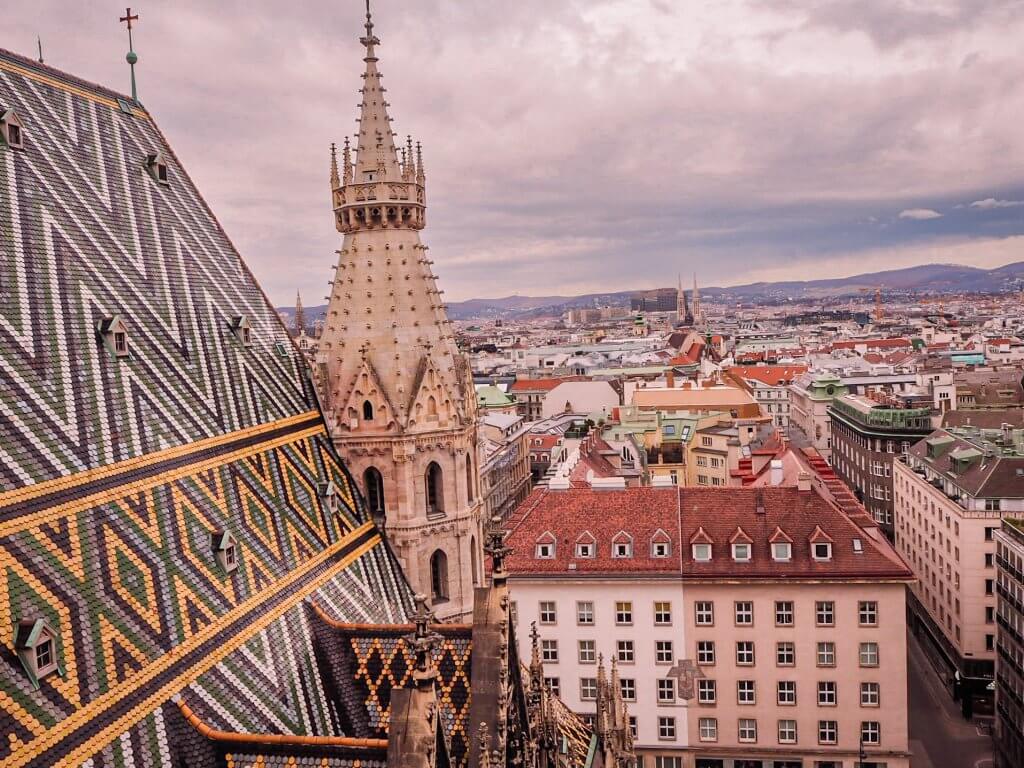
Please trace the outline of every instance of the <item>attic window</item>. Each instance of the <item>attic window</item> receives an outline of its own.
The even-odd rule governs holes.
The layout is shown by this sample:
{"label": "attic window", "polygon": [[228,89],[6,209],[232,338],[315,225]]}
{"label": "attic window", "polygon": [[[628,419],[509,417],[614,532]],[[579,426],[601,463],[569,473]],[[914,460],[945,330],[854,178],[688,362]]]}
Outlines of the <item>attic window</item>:
{"label": "attic window", "polygon": [[15,633],[15,648],[22,666],[35,688],[39,689],[39,680],[54,672],[64,675],[58,661],[56,635],[44,619],[35,618],[20,620]]}
{"label": "attic window", "polygon": [[813,543],[813,556],[815,560],[822,561],[826,561],[831,560],[832,554],[832,547],[831,543],[823,542]]}
{"label": "attic window", "polygon": [[129,347],[127,327],[119,315],[104,317],[97,325],[97,333],[101,341],[110,353],[119,358],[128,357],[130,352]]}
{"label": "attic window", "polygon": [[694,560],[700,562],[707,562],[711,560],[712,554],[712,545],[705,543],[692,544],[692,555]]}
{"label": "attic window", "polygon": [[786,562],[792,559],[791,543],[787,542],[776,542],[772,544],[772,555],[774,561],[781,562]]}
{"label": "attic window", "polygon": [[24,149],[24,135],[22,122],[13,109],[0,110],[0,134],[9,148],[13,149]]}
{"label": "attic window", "polygon": [[626,532],[621,532],[613,539],[612,546],[612,558],[630,558],[633,556],[632,547],[632,540]]}
{"label": "attic window", "polygon": [[654,558],[666,558],[670,556],[671,552],[671,546],[669,542],[654,542],[652,545],[652,551],[651,556]]}
{"label": "attic window", "polygon": [[146,162],[147,169],[154,180],[163,185],[169,185],[168,168],[166,162],[161,152],[157,151],[147,155]]}
{"label": "attic window", "polygon": [[324,505],[331,514],[337,513],[338,509],[338,493],[333,481],[318,484],[318,491],[320,496],[323,500]]}
{"label": "attic window", "polygon": [[751,559],[750,543],[739,542],[732,544],[732,553],[734,561],[739,562],[749,562]]}
{"label": "attic window", "polygon": [[589,542],[577,542],[575,546],[576,556],[578,558],[594,558],[594,544]]}
{"label": "attic window", "polygon": [[238,561],[237,543],[234,538],[230,533],[223,531],[214,531],[211,535],[211,543],[214,555],[218,563],[225,573],[232,573],[237,569]]}
{"label": "attic window", "polygon": [[852,541],[853,545],[853,549],[855,553],[859,554],[863,553],[863,546],[862,542],[860,538],[854,538]]}
{"label": "attic window", "polygon": [[252,346],[252,327],[250,322],[246,316],[242,315],[233,317],[229,323],[232,332],[243,346],[248,347]]}
{"label": "attic window", "polygon": [[553,559],[555,555],[555,547],[553,543],[547,542],[537,543],[535,555],[537,559]]}

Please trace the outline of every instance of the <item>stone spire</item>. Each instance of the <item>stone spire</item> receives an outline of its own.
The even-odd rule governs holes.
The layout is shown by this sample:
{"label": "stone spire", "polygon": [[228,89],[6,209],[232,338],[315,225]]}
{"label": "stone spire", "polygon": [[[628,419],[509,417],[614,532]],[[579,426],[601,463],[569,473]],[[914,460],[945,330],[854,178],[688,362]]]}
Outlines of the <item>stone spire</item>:
{"label": "stone spire", "polygon": [[333,141],[330,146],[331,153],[330,178],[331,190],[335,189],[340,186],[340,180],[338,170],[336,150],[336,146]]}
{"label": "stone spire", "polygon": [[702,312],[700,304],[700,300],[696,274],[694,272],[693,279],[693,287],[691,303],[692,307],[693,320],[695,324],[702,322]]}
{"label": "stone spire", "polygon": [[306,327],[306,318],[300,294],[297,290],[295,309],[295,314],[294,321],[296,335],[301,334]]}
{"label": "stone spire", "polygon": [[342,151],[342,169],[332,176],[332,198],[336,228],[343,236],[317,359],[322,407],[334,440],[377,511],[382,512],[387,531],[414,589],[429,596],[442,619],[467,615],[472,608],[474,583],[481,583],[484,533],[479,516],[481,500],[477,453],[476,397],[468,362],[458,348],[420,231],[425,227],[425,177],[421,147],[409,137],[400,163],[378,67],[378,39],[368,7],[362,43],[365,53],[355,160],[346,138]]}

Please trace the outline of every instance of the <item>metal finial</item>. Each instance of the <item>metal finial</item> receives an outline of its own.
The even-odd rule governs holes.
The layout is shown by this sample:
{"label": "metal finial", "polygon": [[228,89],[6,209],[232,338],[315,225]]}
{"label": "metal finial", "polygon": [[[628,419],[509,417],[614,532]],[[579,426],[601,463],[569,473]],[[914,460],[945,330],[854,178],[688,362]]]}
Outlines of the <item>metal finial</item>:
{"label": "metal finial", "polygon": [[131,88],[133,101],[138,102],[134,67],[138,57],[133,48],[132,31],[132,22],[139,19],[138,14],[132,15],[130,7],[126,7],[126,16],[119,18],[120,22],[126,22],[127,26],[129,41],[129,51],[126,57],[126,61],[130,64],[131,78]]}
{"label": "metal finial", "polygon": [[42,64],[44,61],[43,53],[41,41],[41,37],[37,35],[38,57],[38,62]]}

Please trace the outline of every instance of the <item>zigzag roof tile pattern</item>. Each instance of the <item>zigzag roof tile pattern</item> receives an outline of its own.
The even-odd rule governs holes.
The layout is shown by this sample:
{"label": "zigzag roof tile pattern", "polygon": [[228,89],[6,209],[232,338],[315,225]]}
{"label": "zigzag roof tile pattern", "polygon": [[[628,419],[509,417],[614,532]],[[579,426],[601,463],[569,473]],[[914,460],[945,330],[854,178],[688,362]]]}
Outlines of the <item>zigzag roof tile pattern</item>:
{"label": "zigzag roof tile pattern", "polygon": [[[405,621],[412,607],[407,584],[366,513],[349,473],[332,446],[297,352],[279,319],[148,113],[124,96],[0,50],[0,108],[15,110],[24,128],[24,148],[12,148],[0,139],[0,733],[0,766],[200,766],[248,761],[219,752],[190,727],[170,697],[180,694],[208,727],[236,733],[348,736],[344,700],[326,684],[307,597],[336,620],[391,624]],[[58,671],[32,680],[14,646],[15,628],[24,619],[43,619],[53,635]],[[128,331],[126,356],[97,333],[119,317]],[[212,540],[224,541],[227,532],[237,544],[232,568],[218,560]],[[146,166],[155,153],[167,164],[167,185]],[[338,490],[332,497],[320,492],[328,481]]]}

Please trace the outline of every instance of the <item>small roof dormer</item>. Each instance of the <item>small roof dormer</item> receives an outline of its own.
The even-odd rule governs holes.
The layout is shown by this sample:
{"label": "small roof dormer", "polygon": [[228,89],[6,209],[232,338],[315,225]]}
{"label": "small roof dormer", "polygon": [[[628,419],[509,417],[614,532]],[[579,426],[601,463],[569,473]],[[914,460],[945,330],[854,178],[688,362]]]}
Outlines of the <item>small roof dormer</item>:
{"label": "small roof dormer", "polygon": [[55,671],[63,677],[64,671],[58,659],[57,646],[57,635],[44,618],[33,617],[21,620],[15,630],[15,649],[22,666],[33,687],[38,690],[40,680]]}
{"label": "small roof dormer", "polygon": [[611,553],[613,558],[631,558],[633,555],[633,536],[622,530],[621,530],[612,537],[612,551]]}
{"label": "small roof dormer", "polygon": [[128,357],[130,353],[128,339],[128,329],[120,315],[113,315],[102,318],[96,325],[96,330],[99,340],[112,355],[119,358]]}
{"label": "small roof dormer", "polygon": [[211,547],[216,560],[225,573],[229,574],[235,571],[238,566],[238,558],[237,543],[233,535],[227,531],[219,530],[211,532]]}
{"label": "small roof dormer", "polygon": [[535,544],[535,559],[554,559],[556,556],[556,545],[557,539],[551,531],[545,531],[537,537]]}
{"label": "small roof dormer", "polygon": [[828,561],[832,559],[832,552],[833,540],[828,534],[823,531],[819,525],[816,525],[814,530],[809,537],[809,541],[811,548],[812,556],[815,561]]}
{"label": "small roof dormer", "polygon": [[168,167],[163,152],[156,150],[147,154],[145,163],[147,170],[153,179],[158,183],[162,185],[169,185]]}
{"label": "small roof dormer", "polygon": [[768,540],[771,544],[782,542],[792,543],[793,539],[779,526],[777,526]]}
{"label": "small roof dormer", "polygon": [[746,533],[741,526],[738,526],[736,530],[729,540],[730,544],[743,543],[750,544],[754,542]]}
{"label": "small roof dormer", "polygon": [[21,119],[13,109],[0,107],[0,135],[7,146],[12,149],[24,149],[24,128]]}
{"label": "small roof dormer", "polygon": [[660,528],[655,531],[650,540],[650,550],[652,558],[664,558],[671,556],[672,546],[672,541],[670,536],[662,529]]}
{"label": "small roof dormer", "polygon": [[596,539],[590,531],[584,530],[576,539],[574,543],[574,555],[576,558],[589,559],[596,557],[597,544]]}
{"label": "small roof dormer", "polygon": [[690,541],[691,544],[714,544],[713,538],[704,530],[703,526],[699,526],[698,530],[691,536]]}
{"label": "small roof dormer", "polygon": [[243,346],[248,347],[252,346],[252,326],[247,316],[243,315],[231,317],[229,322],[229,326],[232,332]]}

